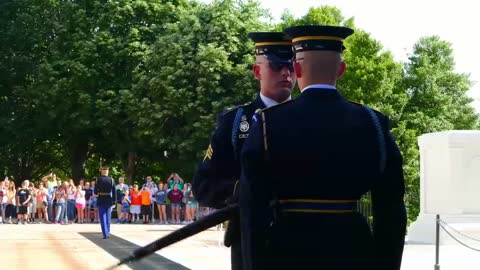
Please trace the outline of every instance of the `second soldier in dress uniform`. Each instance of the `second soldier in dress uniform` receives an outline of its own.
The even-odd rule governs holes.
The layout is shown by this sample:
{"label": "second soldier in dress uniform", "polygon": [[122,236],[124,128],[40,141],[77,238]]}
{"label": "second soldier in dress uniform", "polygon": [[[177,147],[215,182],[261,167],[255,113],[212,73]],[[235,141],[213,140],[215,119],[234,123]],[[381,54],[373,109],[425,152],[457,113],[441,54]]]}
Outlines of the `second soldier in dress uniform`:
{"label": "second soldier in dress uniform", "polygon": [[[240,176],[240,164],[239,155],[244,141],[248,136],[251,124],[251,119],[256,109],[268,107],[290,99],[292,90],[296,81],[293,71],[291,40],[286,38],[283,33],[271,32],[255,32],[248,35],[255,42],[256,54],[256,63],[253,68],[253,73],[260,83],[260,93],[254,101],[228,110],[220,115],[217,120],[217,125],[207,150],[204,160],[199,166],[193,181],[193,191],[197,199],[202,205],[219,209],[236,200],[233,196]],[[240,230],[237,218],[230,221],[225,238],[225,244],[231,247],[232,270],[238,270],[243,269],[241,264],[240,245]]]}
{"label": "second soldier in dress uniform", "polygon": [[[295,56],[294,64],[301,94],[297,99],[265,109],[255,114],[251,131],[242,151],[242,174],[240,182],[240,213],[242,244],[245,269],[314,269],[347,270],[359,269],[372,270],[400,270],[406,224],[406,213],[403,199],[404,193],[404,183],[401,154],[389,131],[389,121],[386,116],[365,106],[346,100],[336,89],[336,81],[344,72],[346,66],[342,59],[343,40],[353,33],[351,28],[328,26],[296,26],[284,30],[291,37]],[[372,194],[373,214],[373,232],[363,216],[355,211],[357,200],[370,190]],[[299,184],[292,187],[292,182],[296,180],[309,183],[303,187]]]}
{"label": "second soldier in dress uniform", "polygon": [[116,196],[114,180],[108,176],[109,171],[109,167],[101,167],[100,170],[101,175],[96,181],[95,190],[95,194],[97,194],[97,203],[101,228],[102,229],[103,239],[107,239],[110,238],[110,232],[111,216],[112,206],[114,206],[116,202],[115,197]]}

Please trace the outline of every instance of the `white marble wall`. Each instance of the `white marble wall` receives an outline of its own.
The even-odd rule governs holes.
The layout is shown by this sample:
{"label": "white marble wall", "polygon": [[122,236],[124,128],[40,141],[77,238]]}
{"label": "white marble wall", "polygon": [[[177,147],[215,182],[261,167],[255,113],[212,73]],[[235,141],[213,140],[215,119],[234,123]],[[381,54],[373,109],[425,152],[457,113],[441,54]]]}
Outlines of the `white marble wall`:
{"label": "white marble wall", "polygon": [[[434,243],[435,235],[435,215],[440,214],[442,219],[454,226],[478,223],[480,228],[480,131],[447,131],[421,135],[418,140],[420,151],[420,214],[416,222],[412,223],[408,231],[408,241],[414,243]],[[443,235],[442,240],[448,240]]]}

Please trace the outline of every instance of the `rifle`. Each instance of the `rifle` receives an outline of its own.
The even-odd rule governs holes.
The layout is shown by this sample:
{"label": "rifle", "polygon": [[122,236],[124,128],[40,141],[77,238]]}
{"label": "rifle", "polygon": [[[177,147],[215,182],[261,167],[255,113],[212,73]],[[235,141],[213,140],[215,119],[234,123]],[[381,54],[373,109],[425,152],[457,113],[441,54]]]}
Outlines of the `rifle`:
{"label": "rifle", "polygon": [[123,259],[115,265],[106,269],[113,269],[117,267],[130,262],[137,261],[161,249],[199,233],[219,224],[231,219],[238,210],[238,204],[232,204],[215,212],[181,228],[163,237],[158,239],[151,243],[143,247],[137,249],[129,256]]}

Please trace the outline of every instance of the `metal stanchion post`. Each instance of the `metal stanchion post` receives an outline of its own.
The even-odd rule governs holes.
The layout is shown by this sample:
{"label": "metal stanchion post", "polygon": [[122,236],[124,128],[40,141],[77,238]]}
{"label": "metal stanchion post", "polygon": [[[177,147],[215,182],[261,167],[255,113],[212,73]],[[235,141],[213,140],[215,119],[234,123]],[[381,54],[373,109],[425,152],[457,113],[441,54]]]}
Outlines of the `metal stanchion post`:
{"label": "metal stanchion post", "polygon": [[440,217],[438,213],[436,216],[436,248],[435,259],[435,263],[434,270],[440,270],[439,259],[439,247],[440,241],[439,237],[440,231],[439,232],[440,228]]}

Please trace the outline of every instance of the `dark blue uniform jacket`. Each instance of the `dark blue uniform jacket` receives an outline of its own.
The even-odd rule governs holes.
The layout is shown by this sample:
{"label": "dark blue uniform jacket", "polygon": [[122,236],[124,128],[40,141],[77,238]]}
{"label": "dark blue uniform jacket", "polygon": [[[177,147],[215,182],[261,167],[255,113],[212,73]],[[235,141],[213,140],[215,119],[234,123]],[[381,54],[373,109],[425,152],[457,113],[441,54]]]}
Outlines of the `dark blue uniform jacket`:
{"label": "dark blue uniform jacket", "polygon": [[95,192],[98,196],[97,201],[97,206],[104,207],[110,207],[115,204],[115,198],[116,196],[114,180],[110,177],[106,176],[101,176],[96,180]]}
{"label": "dark blue uniform jacket", "polygon": [[199,165],[193,181],[193,191],[197,200],[203,205],[215,208],[220,208],[225,206],[227,201],[233,194],[236,182],[240,179],[240,161],[239,156],[243,143],[248,136],[251,126],[251,119],[256,109],[266,108],[259,95],[255,100],[247,104],[228,110],[217,117],[217,123],[204,159]]}
{"label": "dark blue uniform jacket", "polygon": [[[346,100],[336,90],[316,88],[303,91],[299,98],[264,110],[255,116],[248,140],[244,144],[242,152],[242,174],[240,182],[241,227],[242,245],[245,269],[333,269],[337,270],[360,269],[399,270],[403,249],[406,225],[406,215],[404,203],[404,183],[401,154],[389,131],[389,119],[382,114]],[[280,200],[356,200],[371,190],[373,205],[373,233],[362,214],[354,212],[346,214],[273,211],[271,206]],[[380,128],[376,129],[371,113],[377,116]],[[385,158],[382,166],[382,150]]]}

